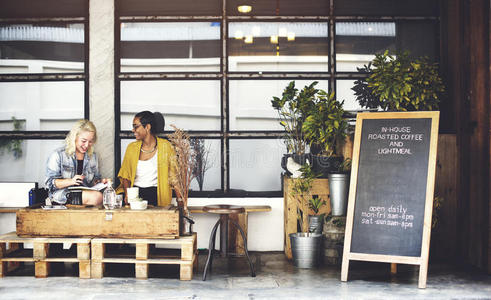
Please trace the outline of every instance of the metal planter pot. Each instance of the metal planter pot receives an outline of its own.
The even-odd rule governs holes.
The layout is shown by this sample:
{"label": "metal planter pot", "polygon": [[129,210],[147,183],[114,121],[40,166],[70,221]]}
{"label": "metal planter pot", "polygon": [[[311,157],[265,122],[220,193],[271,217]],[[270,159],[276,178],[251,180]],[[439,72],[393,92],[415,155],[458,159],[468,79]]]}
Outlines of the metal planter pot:
{"label": "metal planter pot", "polygon": [[331,211],[333,216],[341,216],[346,215],[347,206],[349,189],[350,174],[344,173],[339,173],[335,174],[329,174],[328,178],[329,184],[329,189],[331,205]]}
{"label": "metal planter pot", "polygon": [[322,234],[323,225],[324,217],[323,215],[309,215],[309,232],[312,233],[317,233]]}
{"label": "metal planter pot", "polygon": [[322,234],[312,233],[292,233],[289,235],[291,242],[293,261],[294,265],[299,268],[314,268],[319,264],[322,238]]}

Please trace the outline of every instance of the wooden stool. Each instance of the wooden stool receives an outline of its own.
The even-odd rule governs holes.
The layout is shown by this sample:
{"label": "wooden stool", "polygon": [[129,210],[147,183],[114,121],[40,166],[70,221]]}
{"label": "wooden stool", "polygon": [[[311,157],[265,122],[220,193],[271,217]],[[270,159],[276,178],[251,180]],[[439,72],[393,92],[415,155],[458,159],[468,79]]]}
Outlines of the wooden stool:
{"label": "wooden stool", "polygon": [[206,279],[208,269],[212,270],[211,269],[212,262],[213,256],[213,252],[215,249],[215,242],[217,229],[220,224],[220,253],[221,257],[225,257],[229,254],[227,253],[228,247],[228,227],[229,221],[239,230],[243,239],[244,245],[245,254],[248,260],[251,272],[251,276],[254,277],[256,276],[254,268],[251,260],[248,253],[247,246],[247,239],[243,230],[238,223],[234,220],[229,218],[230,213],[231,214],[245,213],[245,208],[240,206],[222,205],[208,205],[203,208],[204,211],[210,213],[218,214],[221,216],[213,228],[210,236],[209,247],[209,251],[203,274],[203,281],[207,280]]}

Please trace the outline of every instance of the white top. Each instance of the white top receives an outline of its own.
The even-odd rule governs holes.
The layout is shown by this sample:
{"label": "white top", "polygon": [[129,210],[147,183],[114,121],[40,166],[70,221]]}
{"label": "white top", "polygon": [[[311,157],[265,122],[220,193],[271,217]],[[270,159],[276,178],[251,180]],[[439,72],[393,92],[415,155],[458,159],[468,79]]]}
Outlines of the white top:
{"label": "white top", "polygon": [[158,176],[157,169],[157,151],[153,157],[148,160],[139,160],[137,166],[135,179],[134,184],[139,187],[156,187],[158,183],[157,176]]}

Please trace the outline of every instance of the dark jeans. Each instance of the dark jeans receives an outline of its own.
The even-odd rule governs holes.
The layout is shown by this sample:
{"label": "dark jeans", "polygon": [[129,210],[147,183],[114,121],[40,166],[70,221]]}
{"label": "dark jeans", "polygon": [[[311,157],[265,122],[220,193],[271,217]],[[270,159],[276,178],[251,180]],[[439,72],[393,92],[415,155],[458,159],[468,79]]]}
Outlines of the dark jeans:
{"label": "dark jeans", "polygon": [[[150,187],[142,188],[144,187],[139,187],[139,197],[143,199],[148,201],[148,205],[158,206],[157,205],[157,187]],[[136,187],[138,186],[133,186]]]}

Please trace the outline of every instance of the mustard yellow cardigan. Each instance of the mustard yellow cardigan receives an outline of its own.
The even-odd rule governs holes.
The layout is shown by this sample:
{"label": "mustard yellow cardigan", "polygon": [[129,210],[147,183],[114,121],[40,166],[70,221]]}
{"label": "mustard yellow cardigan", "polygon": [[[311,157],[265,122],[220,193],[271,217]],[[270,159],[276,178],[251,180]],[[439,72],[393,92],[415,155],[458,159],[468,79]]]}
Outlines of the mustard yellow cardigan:
{"label": "mustard yellow cardigan", "polygon": [[[176,154],[170,142],[164,139],[157,137],[157,151],[158,167],[157,165],[158,178],[157,193],[159,206],[165,206],[171,204],[172,194],[171,187],[169,181],[169,175],[173,172],[171,166],[171,158]],[[133,187],[136,174],[137,165],[139,160],[140,150],[142,145],[142,141],[137,141],[130,143],[127,147],[118,177],[120,178],[121,184],[116,190],[117,194],[125,192],[121,179],[128,179],[131,183],[130,187]]]}

